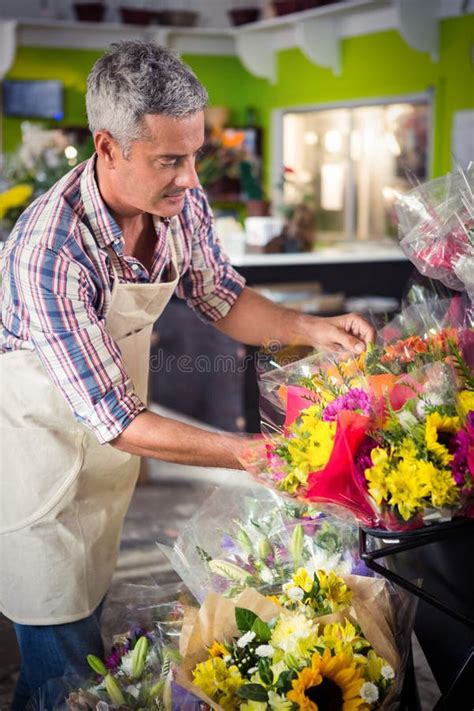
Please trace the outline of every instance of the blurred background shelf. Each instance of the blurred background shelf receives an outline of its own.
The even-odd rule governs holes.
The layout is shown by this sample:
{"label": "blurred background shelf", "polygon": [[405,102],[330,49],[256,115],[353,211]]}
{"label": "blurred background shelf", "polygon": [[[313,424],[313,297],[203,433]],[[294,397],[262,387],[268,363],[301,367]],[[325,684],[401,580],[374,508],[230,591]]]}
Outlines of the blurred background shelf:
{"label": "blurred background shelf", "polygon": [[[73,19],[73,4],[63,3],[57,13],[62,19],[55,19],[55,3],[23,2],[3,0],[0,10],[0,74],[7,71],[14,53],[10,47],[24,46],[102,49],[114,41],[127,38],[147,38],[184,52],[207,55],[237,55],[249,71],[272,82],[276,81],[276,53],[283,48],[299,47],[311,62],[331,68],[336,75],[342,72],[340,42],[344,38],[394,29],[398,29],[408,44],[415,49],[437,55],[439,39],[438,22],[444,18],[457,16],[472,11],[472,0],[346,0],[285,15],[257,21],[236,27],[214,25],[212,13],[199,13],[200,8],[205,6],[203,0],[190,4],[188,10],[197,10],[199,27],[171,27],[152,23],[144,25],[115,22],[82,22]],[[220,23],[233,6],[231,0],[223,0],[221,10],[213,15]],[[50,6],[51,17],[41,17],[40,13]],[[119,8],[113,7],[115,19],[119,19]]]}

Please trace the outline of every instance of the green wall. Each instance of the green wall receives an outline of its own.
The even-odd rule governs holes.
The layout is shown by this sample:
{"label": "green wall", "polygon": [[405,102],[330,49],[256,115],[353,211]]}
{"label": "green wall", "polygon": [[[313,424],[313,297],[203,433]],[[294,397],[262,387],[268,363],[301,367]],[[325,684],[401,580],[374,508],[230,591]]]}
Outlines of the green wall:
{"label": "green wall", "polygon": [[[211,57],[184,55],[184,59],[192,66],[209,91],[212,105],[224,104],[232,108],[232,123],[242,123],[247,105],[257,107],[265,134],[265,152],[267,169],[270,163],[271,147],[270,125],[272,109],[315,103],[320,104],[375,97],[423,92],[430,88],[434,91],[433,174],[438,176],[451,168],[451,134],[454,111],[474,107],[474,71],[471,55],[474,38],[474,15],[445,20],[440,23],[440,54],[438,62],[434,62],[428,54],[415,51],[408,46],[396,30],[347,39],[342,42],[342,74],[336,77],[330,70],[313,65],[298,49],[283,50],[277,55],[278,80],[275,85],[250,75],[236,57]],[[62,125],[85,125],[84,93],[87,73],[100,52],[76,50],[20,47],[8,78],[27,79],[58,78],[65,84],[65,118]],[[5,150],[12,150],[20,141],[20,120],[4,118],[3,122]]]}

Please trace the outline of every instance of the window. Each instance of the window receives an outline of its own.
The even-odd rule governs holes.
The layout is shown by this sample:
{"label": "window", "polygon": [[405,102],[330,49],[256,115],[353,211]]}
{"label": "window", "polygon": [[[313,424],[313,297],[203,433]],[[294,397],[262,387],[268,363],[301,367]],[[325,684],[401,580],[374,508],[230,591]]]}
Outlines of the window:
{"label": "window", "polygon": [[305,202],[314,210],[317,241],[381,239],[397,233],[393,205],[396,193],[407,191],[415,180],[424,181],[428,176],[428,160],[431,106],[428,97],[391,103],[385,102],[336,108],[316,108],[281,112],[282,149],[277,169],[282,177],[280,198],[287,207]]}

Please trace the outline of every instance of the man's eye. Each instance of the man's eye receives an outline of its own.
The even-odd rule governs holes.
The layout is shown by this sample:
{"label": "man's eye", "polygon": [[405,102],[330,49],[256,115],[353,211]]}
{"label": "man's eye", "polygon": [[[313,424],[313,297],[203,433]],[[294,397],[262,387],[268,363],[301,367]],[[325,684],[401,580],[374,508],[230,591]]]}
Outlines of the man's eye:
{"label": "man's eye", "polygon": [[169,167],[173,167],[177,165],[178,159],[171,159],[169,160],[164,160],[160,161],[160,163],[161,167],[165,167],[165,168]]}

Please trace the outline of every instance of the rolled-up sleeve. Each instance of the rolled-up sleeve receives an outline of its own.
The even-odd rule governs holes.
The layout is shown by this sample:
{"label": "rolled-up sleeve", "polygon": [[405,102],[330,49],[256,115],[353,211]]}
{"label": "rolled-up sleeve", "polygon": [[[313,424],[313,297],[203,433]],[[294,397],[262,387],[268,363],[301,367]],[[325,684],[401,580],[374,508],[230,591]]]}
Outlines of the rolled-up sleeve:
{"label": "rolled-up sleeve", "polygon": [[188,219],[190,223],[191,230],[189,267],[182,274],[176,294],[184,299],[203,321],[214,322],[226,316],[245,286],[245,280],[232,266],[229,259],[224,253],[219,239],[215,231],[213,215],[202,188],[190,191]]}
{"label": "rolled-up sleeve", "polygon": [[93,431],[101,443],[106,443],[118,436],[145,407],[134,391],[134,386],[124,369],[119,348],[105,330],[105,322],[94,309],[94,287],[83,268],[65,254],[40,246],[23,246],[19,244],[10,256],[9,272],[15,300],[22,305],[22,317],[26,319],[31,341],[49,375],[69,404],[76,419]]}

